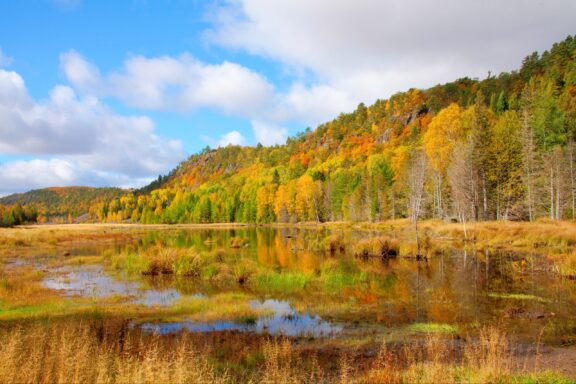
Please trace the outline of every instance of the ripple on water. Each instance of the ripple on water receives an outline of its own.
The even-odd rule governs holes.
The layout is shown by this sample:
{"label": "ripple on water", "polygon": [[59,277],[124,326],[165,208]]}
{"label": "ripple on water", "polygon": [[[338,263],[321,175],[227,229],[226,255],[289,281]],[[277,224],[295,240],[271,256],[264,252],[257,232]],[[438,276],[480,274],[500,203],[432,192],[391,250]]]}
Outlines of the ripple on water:
{"label": "ripple on water", "polygon": [[250,305],[255,309],[268,310],[271,314],[257,319],[253,322],[242,323],[225,320],[212,322],[188,321],[159,323],[146,323],[139,325],[143,330],[163,334],[176,333],[185,330],[191,332],[203,333],[208,332],[232,330],[244,332],[252,332],[260,334],[281,335],[294,337],[299,336],[305,336],[318,338],[332,336],[342,332],[343,327],[321,319],[320,317],[307,314],[300,314],[292,308],[289,302],[269,299],[262,301],[251,301]]}

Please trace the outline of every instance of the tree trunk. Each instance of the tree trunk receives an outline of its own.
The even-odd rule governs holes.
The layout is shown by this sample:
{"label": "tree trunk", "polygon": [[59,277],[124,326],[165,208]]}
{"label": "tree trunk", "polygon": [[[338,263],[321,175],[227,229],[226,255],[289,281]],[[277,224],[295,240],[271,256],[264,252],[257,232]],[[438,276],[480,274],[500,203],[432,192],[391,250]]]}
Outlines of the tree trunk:
{"label": "tree trunk", "polygon": [[560,179],[560,166],[559,161],[557,161],[556,180],[556,220],[561,220],[562,213],[561,206],[561,200]]}
{"label": "tree trunk", "polygon": [[574,175],[574,143],[572,138],[570,138],[569,145],[569,149],[570,175],[571,195],[572,199],[571,204],[572,202],[572,220],[576,219],[575,218],[576,210],[576,192],[574,182],[575,184]]}
{"label": "tree trunk", "polygon": [[488,198],[487,194],[486,181],[484,172],[482,172],[482,182],[483,202],[483,220],[487,220],[488,204]]}
{"label": "tree trunk", "polygon": [[554,206],[554,193],[553,174],[553,169],[554,168],[550,167],[550,219],[553,220],[554,220],[554,211],[555,213]]}

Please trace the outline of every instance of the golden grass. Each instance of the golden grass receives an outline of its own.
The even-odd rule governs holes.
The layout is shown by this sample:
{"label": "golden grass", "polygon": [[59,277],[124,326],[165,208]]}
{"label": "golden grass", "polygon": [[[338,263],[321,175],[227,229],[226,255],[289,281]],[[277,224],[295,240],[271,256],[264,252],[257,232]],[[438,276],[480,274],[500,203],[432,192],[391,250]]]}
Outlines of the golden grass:
{"label": "golden grass", "polygon": [[[540,251],[544,253],[561,253],[576,249],[576,223],[565,221],[546,221],[542,220],[533,223],[500,221],[496,222],[475,222],[467,224],[467,231],[468,239],[481,247],[499,248],[522,251]],[[464,236],[462,225],[458,224],[439,224],[431,227],[436,233],[463,240]]]}
{"label": "golden grass", "polygon": [[358,383],[489,383],[525,382],[530,383],[559,382],[570,382],[566,377],[545,371],[529,374],[525,372],[522,366],[518,366],[518,360],[511,351],[509,341],[504,332],[495,326],[481,329],[478,339],[467,343],[460,350],[452,346],[450,341],[435,333],[429,333],[421,348],[410,345],[406,345],[398,351],[391,351],[384,343],[381,347],[377,357],[370,368],[356,377],[351,381]]}
{"label": "golden grass", "polygon": [[353,254],[358,257],[384,257],[382,258],[391,257],[396,257],[399,253],[399,244],[397,240],[383,236],[378,236],[360,240],[352,245]]}
{"label": "golden grass", "polygon": [[186,334],[179,335],[178,342],[171,345],[157,337],[146,337],[125,333],[119,339],[117,334],[110,335],[98,328],[83,323],[54,326],[37,325],[26,329],[15,328],[3,333],[0,345],[0,382],[11,383],[209,383],[219,383],[230,382],[226,372],[219,372],[210,364],[206,355],[199,352],[187,338]]}
{"label": "golden grass", "polygon": [[[104,322],[69,322],[25,324],[7,329],[0,329],[0,382],[5,383],[230,383],[242,382],[263,383],[473,383],[542,382],[569,383],[568,379],[557,374],[546,373],[532,374],[523,373],[510,350],[509,340],[500,329],[491,327],[482,329],[478,338],[455,348],[454,340],[431,334],[421,344],[407,344],[402,347],[392,347],[383,342],[375,357],[362,357],[349,347],[339,350],[312,350],[287,339],[266,338],[246,344],[246,338],[229,336],[229,352],[220,351],[214,344],[202,342],[192,334],[185,332],[170,336],[143,333],[136,329],[131,329],[125,322],[108,324]],[[238,354],[242,355],[240,366],[232,361],[239,358]]]}

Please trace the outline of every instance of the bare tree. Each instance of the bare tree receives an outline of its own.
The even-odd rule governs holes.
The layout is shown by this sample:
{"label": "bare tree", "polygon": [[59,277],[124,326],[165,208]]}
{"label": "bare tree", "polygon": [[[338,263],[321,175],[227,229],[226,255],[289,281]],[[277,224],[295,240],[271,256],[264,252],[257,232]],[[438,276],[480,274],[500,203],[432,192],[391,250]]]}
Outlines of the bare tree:
{"label": "bare tree", "polygon": [[448,179],[451,187],[454,207],[463,226],[465,239],[467,238],[466,222],[471,219],[478,219],[479,211],[479,198],[477,178],[474,165],[470,160],[471,156],[470,145],[464,145],[457,148],[454,152],[453,160],[448,170]]}
{"label": "bare tree", "polygon": [[422,256],[420,251],[420,247],[418,229],[418,219],[420,215],[424,194],[424,185],[426,174],[426,156],[420,149],[412,154],[409,175],[409,186],[410,190],[409,207],[409,211],[411,219],[415,226],[417,249],[417,257],[419,260]]}

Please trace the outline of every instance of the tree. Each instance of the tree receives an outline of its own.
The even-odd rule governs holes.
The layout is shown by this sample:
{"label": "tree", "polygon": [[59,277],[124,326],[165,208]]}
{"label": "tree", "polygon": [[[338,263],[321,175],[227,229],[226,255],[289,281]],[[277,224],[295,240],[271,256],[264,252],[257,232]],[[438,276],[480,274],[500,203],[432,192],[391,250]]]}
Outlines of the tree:
{"label": "tree", "polygon": [[[522,200],[523,196],[522,179],[522,159],[521,126],[520,119],[515,111],[506,111],[500,117],[492,129],[490,151],[491,149],[490,165],[488,173],[490,181],[495,184],[496,219],[508,219],[511,211],[517,202]],[[522,218],[522,213],[516,213]]]}
{"label": "tree", "polygon": [[411,220],[415,223],[421,215],[422,202],[424,197],[423,192],[424,183],[426,175],[426,155],[421,151],[417,150],[412,154],[410,159],[409,182],[409,190],[410,194],[409,205],[409,211]]}
{"label": "tree", "polygon": [[463,115],[463,122],[467,138],[469,149],[469,160],[473,169],[472,176],[475,190],[474,217],[476,220],[481,219],[486,220],[490,218],[490,206],[489,204],[491,193],[487,172],[490,160],[489,155],[490,137],[491,133],[490,129],[495,118],[491,110],[485,107],[483,93],[477,92],[475,104],[467,109]]}
{"label": "tree", "polygon": [[275,169],[273,175],[272,179],[272,183],[278,185],[280,184],[280,176],[277,169]]}
{"label": "tree", "polygon": [[298,188],[295,202],[297,217],[302,221],[314,220],[320,223],[321,219],[321,212],[322,190],[321,192],[319,181],[315,182],[314,181],[311,176],[306,174],[302,176],[298,179]]}
{"label": "tree", "polygon": [[436,213],[438,217],[442,217],[444,212],[443,203],[443,190],[447,167],[448,167],[455,147],[462,139],[464,134],[460,107],[456,104],[452,103],[446,108],[440,111],[438,115],[431,121],[426,132],[423,137],[424,148],[429,161],[435,171],[434,186],[434,204],[436,208]]}
{"label": "tree", "polygon": [[274,210],[274,200],[276,189],[277,188],[275,184],[264,186],[258,189],[256,197],[257,215],[256,219],[258,223],[268,223],[276,221],[276,216]]}

